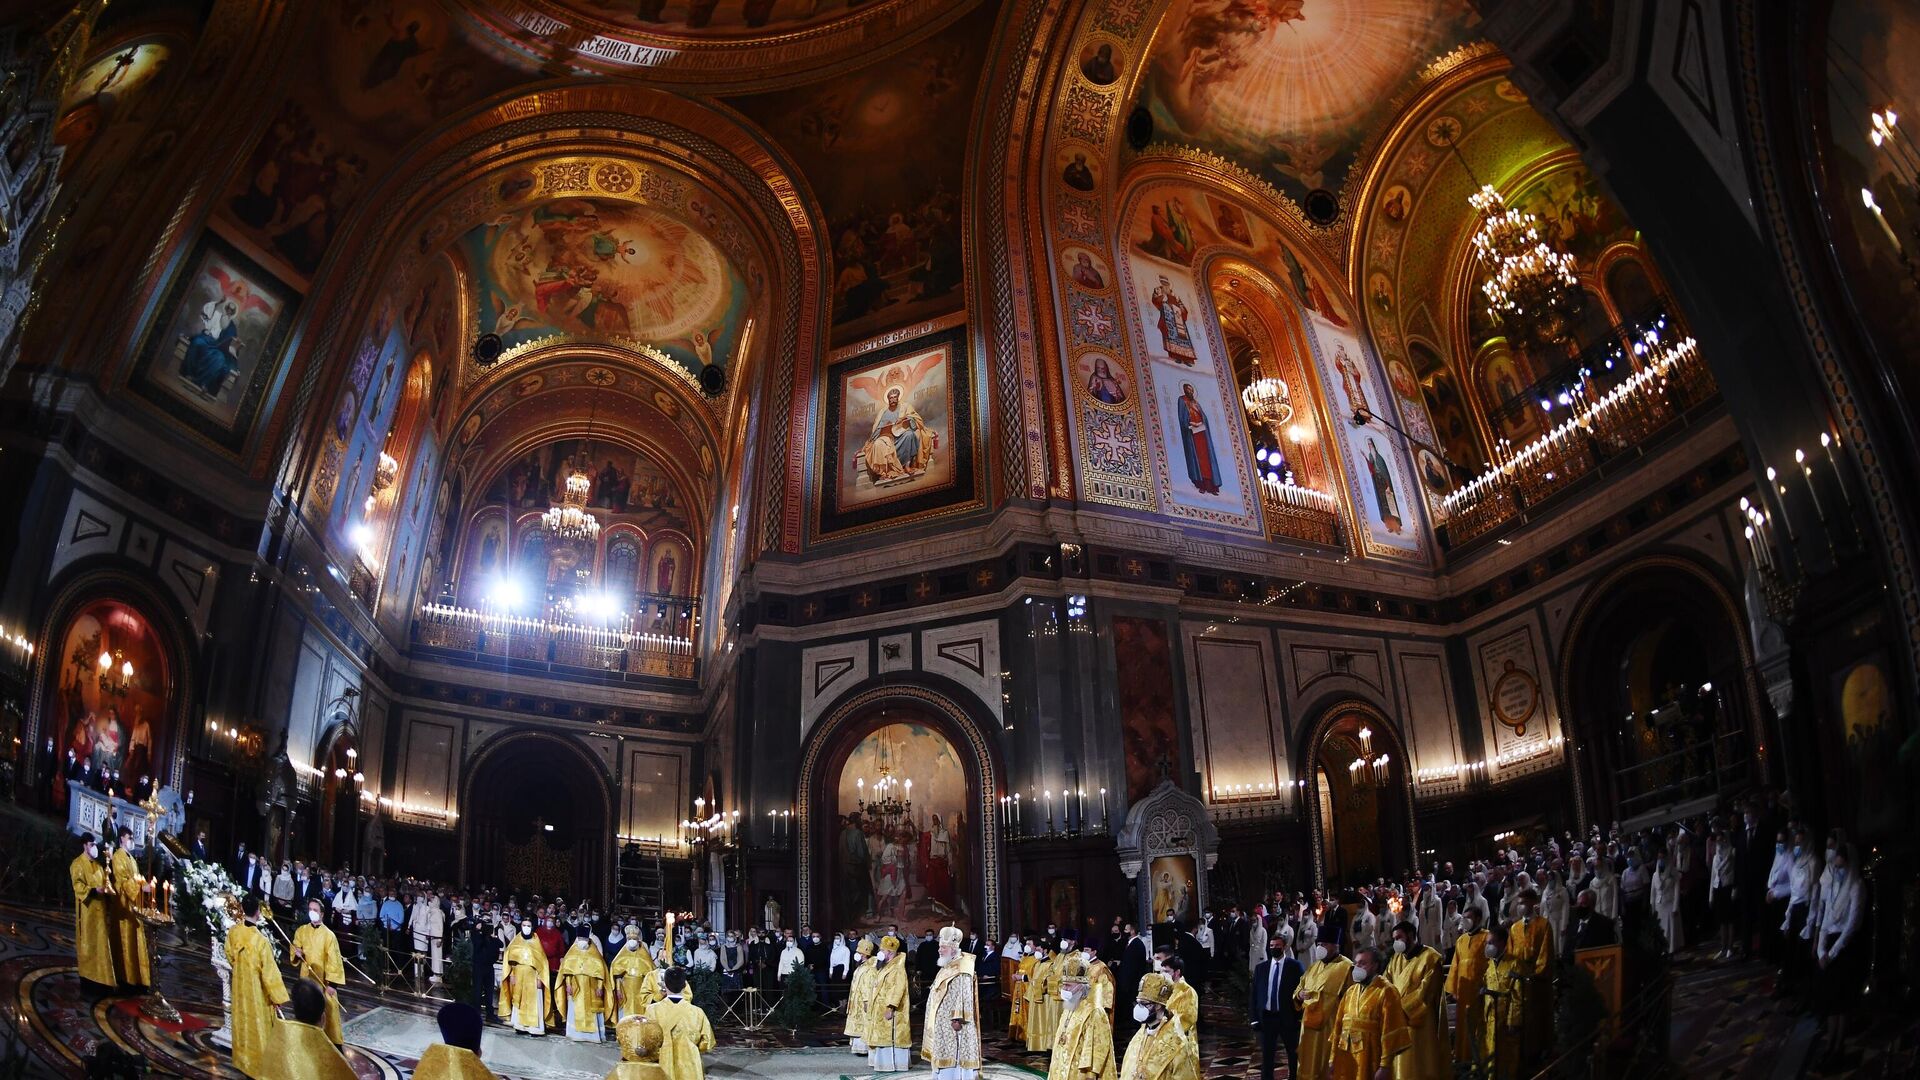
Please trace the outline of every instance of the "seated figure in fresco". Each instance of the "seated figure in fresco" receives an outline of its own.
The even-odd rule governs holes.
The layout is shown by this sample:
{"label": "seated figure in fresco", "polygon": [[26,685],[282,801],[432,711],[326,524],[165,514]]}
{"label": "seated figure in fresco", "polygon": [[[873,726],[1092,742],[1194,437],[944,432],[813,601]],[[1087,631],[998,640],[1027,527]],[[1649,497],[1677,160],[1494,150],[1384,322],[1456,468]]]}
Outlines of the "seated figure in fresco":
{"label": "seated figure in fresco", "polygon": [[886,391],[886,406],[874,420],[869,440],[864,447],[867,473],[875,484],[905,479],[924,473],[936,448],[921,416],[911,404],[904,401],[900,387],[892,386]]}

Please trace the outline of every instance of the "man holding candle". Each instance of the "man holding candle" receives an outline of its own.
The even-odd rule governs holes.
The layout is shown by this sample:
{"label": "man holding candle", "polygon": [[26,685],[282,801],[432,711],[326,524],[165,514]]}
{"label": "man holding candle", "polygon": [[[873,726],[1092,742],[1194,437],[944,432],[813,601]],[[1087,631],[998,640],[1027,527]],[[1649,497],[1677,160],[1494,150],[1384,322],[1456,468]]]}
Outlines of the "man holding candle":
{"label": "man holding candle", "polygon": [[106,988],[113,988],[117,982],[113,951],[110,908],[113,902],[108,876],[99,859],[99,849],[94,837],[89,833],[81,838],[81,852],[70,865],[70,876],[75,898],[75,943],[79,975],[84,981]]}
{"label": "man holding candle", "polygon": [[113,913],[114,957],[118,982],[136,987],[147,987],[152,983],[146,928],[137,915],[139,909],[152,903],[147,894],[148,884],[139,872],[137,863],[131,851],[132,837],[130,828],[121,827],[118,832],[118,843],[110,865],[111,886],[117,899]]}

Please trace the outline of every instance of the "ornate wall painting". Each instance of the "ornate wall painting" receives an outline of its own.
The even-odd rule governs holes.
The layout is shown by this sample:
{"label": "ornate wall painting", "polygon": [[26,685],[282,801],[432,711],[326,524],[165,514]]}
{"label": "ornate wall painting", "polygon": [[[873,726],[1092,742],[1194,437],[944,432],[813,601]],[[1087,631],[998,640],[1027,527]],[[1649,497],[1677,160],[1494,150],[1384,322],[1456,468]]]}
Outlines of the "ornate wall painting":
{"label": "ornate wall painting", "polygon": [[1170,923],[1180,926],[1186,926],[1197,920],[1200,913],[1196,910],[1199,894],[1195,859],[1191,854],[1158,855],[1149,862],[1147,883],[1151,918],[1155,925]]}
{"label": "ornate wall painting", "polygon": [[1316,312],[1305,312],[1316,365],[1338,433],[1349,494],[1361,527],[1362,550],[1369,556],[1426,562],[1429,552],[1422,485],[1412,465],[1403,439],[1380,422],[1358,427],[1347,421],[1360,409],[1400,424],[1386,380],[1375,359],[1351,327],[1337,325]]}
{"label": "ornate wall painting", "polygon": [[85,190],[105,170],[125,157],[145,130],[165,86],[177,78],[177,65],[173,64],[175,42],[165,37],[149,37],[118,43],[89,63],[73,78],[61,102],[52,140],[66,150],[59,167],[63,183]]}
{"label": "ornate wall painting", "polygon": [[1131,616],[1114,616],[1112,623],[1115,670],[1115,695],[1121,720],[1127,801],[1129,806],[1146,798],[1158,785],[1164,771],[1176,775],[1182,767],[1174,695],[1171,635],[1164,620]]}
{"label": "ornate wall painting", "polygon": [[829,365],[824,396],[816,533],[822,537],[857,531],[887,522],[960,511],[978,505],[973,377],[964,323],[930,335],[844,359]]}
{"label": "ornate wall painting", "polygon": [[963,133],[970,129],[973,104],[997,5],[984,4],[926,40],[855,71],[809,87],[738,99],[733,104],[759,123],[795,158],[826,213],[833,249],[833,341],[856,342],[887,329],[957,311],[964,303],[961,206],[965,161]]}
{"label": "ornate wall painting", "polygon": [[1894,702],[1889,653],[1881,650],[1830,677],[1831,709],[1839,721],[1837,733],[1843,738],[1846,783],[1838,786],[1850,792],[1852,826],[1864,836],[1889,836],[1906,818],[1906,807],[1910,804],[1909,787],[1900,778],[1901,746],[1901,722]]}
{"label": "ornate wall painting", "polygon": [[458,573],[458,594],[464,604],[479,607],[497,579],[509,571],[512,564],[511,532],[506,512],[495,506],[476,512],[466,531],[466,540]]}
{"label": "ornate wall painting", "polygon": [[1175,0],[1162,19],[1142,97],[1164,135],[1237,161],[1296,201],[1312,188],[1340,189],[1366,139],[1387,120],[1395,102],[1426,63],[1468,40],[1478,21],[1467,0],[1346,0],[1340,4],[1290,0],[1249,6],[1229,0]]}
{"label": "ornate wall painting", "polygon": [[[365,501],[372,492],[379,455],[390,447],[388,438],[400,398],[405,390],[410,362],[401,328],[389,317],[376,318],[376,329],[382,332],[376,352],[361,352],[337,406],[328,433],[345,448],[342,459],[343,481],[335,490],[329,519],[332,536],[343,545],[339,550],[351,550],[351,539],[358,524],[376,525],[365,510]],[[354,380],[361,378],[363,365],[365,382],[356,394]]]}
{"label": "ornate wall painting", "polygon": [[[949,741],[940,732],[919,722],[890,723],[868,734],[849,753],[836,784],[832,864],[834,924],[866,931],[898,922],[903,929],[921,933],[970,916],[978,883],[970,858],[969,783],[966,767]],[[912,804],[906,813],[884,815],[861,811],[861,801],[873,804],[884,776],[892,798]],[[910,796],[903,785],[912,780]]]}
{"label": "ornate wall painting", "polygon": [[216,233],[204,232],[167,290],[137,354],[129,382],[134,390],[180,423],[230,453],[238,455],[276,378],[299,298],[296,293]]}
{"label": "ornate wall painting", "polygon": [[[170,708],[173,676],[167,652],[142,612],[119,600],[98,600],[79,608],[56,638],[60,645],[50,659],[43,731],[56,742],[58,756],[71,759],[75,772],[84,765],[92,777],[106,770],[121,773],[121,795],[134,790],[144,776],[169,784],[173,734]],[[64,807],[67,796],[65,784],[54,785],[55,804]]]}
{"label": "ornate wall painting", "polygon": [[1486,745],[1494,779],[1531,772],[1559,763],[1560,758],[1551,741],[1561,734],[1560,719],[1535,615],[1529,613],[1473,636],[1468,640]]}

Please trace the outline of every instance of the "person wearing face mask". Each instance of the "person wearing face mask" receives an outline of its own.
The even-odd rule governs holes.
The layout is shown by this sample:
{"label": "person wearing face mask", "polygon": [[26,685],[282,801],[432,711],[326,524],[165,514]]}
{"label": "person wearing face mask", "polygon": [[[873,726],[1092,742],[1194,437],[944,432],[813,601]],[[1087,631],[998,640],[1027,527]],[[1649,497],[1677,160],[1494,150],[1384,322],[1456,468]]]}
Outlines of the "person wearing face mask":
{"label": "person wearing face mask", "polygon": [[1026,1038],[1025,1044],[1028,1052],[1046,1052],[1051,1050],[1059,1016],[1060,1004],[1058,977],[1051,951],[1052,938],[1044,938],[1033,942],[1035,965],[1026,985],[1027,1007],[1025,1028]]}
{"label": "person wearing face mask", "polygon": [[242,902],[243,919],[229,930],[225,942],[226,957],[231,966],[229,1016],[234,1068],[250,1077],[265,1080],[272,1065],[271,1047],[276,1035],[277,1008],[290,1000],[269,940],[258,928],[261,917],[261,898],[249,895]]}
{"label": "person wearing face mask", "polygon": [[1079,950],[1082,961],[1087,967],[1089,986],[1089,996],[1111,1022],[1115,1004],[1115,984],[1112,969],[1106,964],[1098,960],[1096,948],[1092,943],[1083,941]]}
{"label": "person wearing face mask", "polygon": [[624,928],[621,947],[610,966],[608,977],[613,1019],[616,1023],[629,1017],[641,1015],[651,1000],[646,990],[648,979],[656,969],[651,956],[645,947],[638,924],[630,923]]}
{"label": "person wearing face mask", "polygon": [[1261,1048],[1261,1080],[1273,1080],[1277,1046],[1285,1049],[1288,1076],[1298,1076],[1297,1054],[1300,1037],[1300,1015],[1292,1002],[1304,969],[1292,954],[1289,942],[1280,937],[1270,943],[1269,958],[1253,971],[1249,987],[1249,1018],[1258,1035]]}
{"label": "person wearing face mask", "polygon": [[111,856],[108,872],[115,902],[110,906],[114,961],[118,982],[136,987],[146,987],[152,984],[150,955],[146,927],[135,912],[145,903],[143,879],[132,851],[132,834],[130,829],[123,827],[118,830],[116,847]]}
{"label": "person wearing face mask", "polygon": [[1179,955],[1165,956],[1158,966],[1161,974],[1167,977],[1173,988],[1173,993],[1168,1003],[1168,1007],[1197,1050],[1199,1003],[1197,991],[1192,984],[1185,979],[1185,962]]}
{"label": "person wearing face mask", "polygon": [[1091,991],[1089,962],[1077,952],[1066,960],[1062,972],[1063,1014],[1048,1067],[1048,1080],[1115,1080],[1111,1027],[1108,1016],[1094,999]]}
{"label": "person wearing face mask", "polygon": [[1119,1074],[1125,1080],[1197,1080],[1199,1073],[1198,1059],[1194,1047],[1166,1007],[1174,989],[1164,976],[1150,972],[1140,978],[1130,1015],[1137,1027],[1127,1046]]}
{"label": "person wearing face mask", "polygon": [[92,834],[81,837],[80,852],[70,865],[70,878],[74,895],[75,943],[79,975],[82,979],[99,987],[110,989],[118,984],[114,965],[110,910],[113,900],[106,871],[99,859],[99,848]]}
{"label": "person wearing face mask", "polygon": [[1684,927],[1679,911],[1679,875],[1665,852],[1656,855],[1650,890],[1651,909],[1661,928],[1669,957],[1678,953],[1684,945]]}
{"label": "person wearing face mask", "polygon": [[1521,1055],[1522,1062],[1533,1062],[1552,1047],[1552,977],[1555,952],[1554,932],[1550,922],[1539,913],[1540,894],[1529,885],[1517,894],[1513,908],[1515,919],[1508,925],[1509,935],[1506,950],[1517,964],[1521,974],[1520,997],[1525,1023]]}
{"label": "person wearing face mask", "polygon": [[1023,944],[1016,934],[1009,939],[1008,954],[1015,959],[1007,986],[1010,1000],[1008,1042],[1025,1043],[1029,1018],[1028,994],[1038,962],[1032,944]]}
{"label": "person wearing face mask", "polygon": [[778,978],[783,981],[791,974],[807,966],[805,953],[791,932],[786,932],[778,962]]}
{"label": "person wearing face mask", "polygon": [[[1790,849],[1792,829],[1784,828],[1776,833],[1775,854],[1769,868],[1766,886],[1764,920],[1758,929],[1763,956],[1776,965],[1783,964],[1785,954],[1781,947],[1783,942],[1776,930],[1787,918],[1794,856]],[[1776,977],[1776,995],[1781,991],[1780,980]]]}
{"label": "person wearing face mask", "polygon": [[936,938],[936,975],[929,985],[924,1009],[922,1056],[931,1064],[934,1080],[977,1080],[982,1058],[982,1051],[974,955],[963,949],[963,935],[956,926],[941,927]]}
{"label": "person wearing face mask", "polygon": [[1799,991],[1806,985],[1810,969],[1813,926],[1809,918],[1823,868],[1820,853],[1816,850],[1810,834],[1803,826],[1793,832],[1785,917],[1779,926],[1782,937],[1780,979],[1776,994]]}
{"label": "person wearing face mask", "polygon": [[1452,1058],[1456,1065],[1471,1064],[1475,1059],[1485,1000],[1481,996],[1486,959],[1485,948],[1488,935],[1481,927],[1478,909],[1468,908],[1462,912],[1463,931],[1456,939],[1443,990],[1457,1004],[1452,1043]]}
{"label": "person wearing face mask", "polygon": [[499,934],[500,928],[497,913],[490,910],[476,914],[474,927],[470,936],[472,1004],[483,1013],[495,999],[496,965],[500,957],[502,946]]}
{"label": "person wearing face mask", "polygon": [[505,949],[505,977],[502,981],[496,1006],[499,1019],[522,1034],[544,1036],[552,1004],[547,954],[536,935],[532,919],[528,916],[520,922],[519,933]]}
{"label": "person wearing face mask", "polygon": [[1496,1080],[1514,1080],[1519,1076],[1525,1021],[1520,987],[1525,976],[1519,964],[1507,951],[1509,936],[1505,927],[1497,925],[1488,931],[1482,950],[1484,958],[1478,995],[1481,1001],[1480,1020],[1474,1062],[1483,1068],[1482,1074]]}
{"label": "person wearing face mask", "polygon": [[572,1041],[595,1043],[604,1041],[606,1004],[608,993],[606,968],[604,960],[587,935],[580,935],[563,957],[554,981],[555,997],[558,1004],[558,1014],[567,1038]]}
{"label": "person wearing face mask", "polygon": [[1868,906],[1865,891],[1855,869],[1853,845],[1836,835],[1828,844],[1826,868],[1820,880],[1815,909],[1809,919],[1813,929],[1813,960],[1816,968],[1813,1007],[1823,1021],[1826,1041],[1822,1062],[1830,1066],[1843,1060],[1847,1017],[1859,999],[1869,962],[1869,952],[1859,933]]}
{"label": "person wearing face mask", "polygon": [[310,979],[324,988],[326,999],[326,1007],[323,1021],[319,1026],[336,1046],[344,1045],[340,1005],[334,987],[344,984],[344,966],[337,936],[324,922],[322,902],[317,898],[307,901],[306,921],[294,931],[291,958],[298,977]]}
{"label": "person wearing face mask", "polygon": [[1399,1080],[1444,1080],[1452,1075],[1447,1038],[1440,953],[1419,941],[1419,929],[1409,920],[1394,926],[1385,977],[1398,994],[1412,1037],[1407,1052],[1396,1062],[1395,1072]]}
{"label": "person wearing face mask", "polygon": [[1339,998],[1351,980],[1352,961],[1339,953],[1340,932],[1336,925],[1325,925],[1311,953],[1312,962],[1303,975],[1294,994],[1295,1005],[1301,1015],[1301,1036],[1296,1059],[1300,1067],[1299,1077],[1321,1077],[1333,1062],[1332,1023]]}
{"label": "person wearing face mask", "polygon": [[872,977],[876,967],[869,961],[875,950],[873,942],[863,936],[853,951],[853,971],[850,977],[843,1034],[849,1038],[850,1053],[864,1056],[868,1051],[863,1036],[871,1009],[872,995]]}
{"label": "person wearing face mask", "polygon": [[1396,1059],[1407,1051],[1413,1037],[1398,993],[1383,974],[1384,960],[1378,947],[1359,948],[1351,970],[1349,987],[1341,994],[1331,1029],[1332,1066],[1329,1074],[1337,1080],[1391,1080],[1396,1071]]}
{"label": "person wearing face mask", "polygon": [[912,1045],[910,990],[906,959],[897,936],[887,935],[879,943],[870,984],[870,994],[863,1040],[868,1049],[869,1067],[876,1072],[900,1072],[909,1069]]}
{"label": "person wearing face mask", "polygon": [[[1736,931],[1736,887],[1734,875],[1734,850],[1726,829],[1715,829],[1709,836],[1708,844],[1709,896],[1710,910],[1718,931],[1720,946],[1715,959],[1727,960],[1733,956]],[[1784,854],[1785,842],[1776,842],[1776,854]]]}
{"label": "person wearing face mask", "polygon": [[704,1011],[689,1001],[687,993],[688,977],[684,970],[672,967],[662,975],[663,998],[648,1005],[645,1016],[648,1021],[660,1027],[662,1036],[658,1063],[669,1080],[704,1080],[703,1053],[713,1051],[715,1043],[711,1025]]}

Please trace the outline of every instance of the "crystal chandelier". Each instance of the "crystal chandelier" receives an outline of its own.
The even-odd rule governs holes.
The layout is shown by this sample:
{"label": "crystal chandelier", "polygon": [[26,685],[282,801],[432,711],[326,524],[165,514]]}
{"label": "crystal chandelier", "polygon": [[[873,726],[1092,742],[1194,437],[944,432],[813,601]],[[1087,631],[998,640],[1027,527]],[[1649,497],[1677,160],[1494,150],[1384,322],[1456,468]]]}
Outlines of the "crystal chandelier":
{"label": "crystal chandelier", "polygon": [[1481,286],[1490,319],[1507,330],[1510,339],[1521,345],[1544,344],[1564,340],[1581,298],[1572,255],[1553,247],[1542,235],[1537,217],[1508,205],[1491,184],[1483,184],[1468,200],[1481,219],[1471,244],[1487,275]]}
{"label": "crystal chandelier", "polygon": [[561,501],[544,512],[541,519],[542,527],[552,541],[591,543],[597,539],[601,527],[596,517],[585,508],[591,489],[591,479],[576,465],[566,479]]}
{"label": "crystal chandelier", "polygon": [[1250,421],[1267,428],[1277,445],[1281,440],[1281,428],[1294,415],[1286,382],[1275,376],[1264,376],[1261,369],[1259,353],[1255,350],[1252,354],[1251,379],[1241,394],[1243,405]]}
{"label": "crystal chandelier", "polygon": [[395,458],[383,450],[377,458],[372,484],[373,492],[378,493],[390,488],[397,479],[399,465]]}

